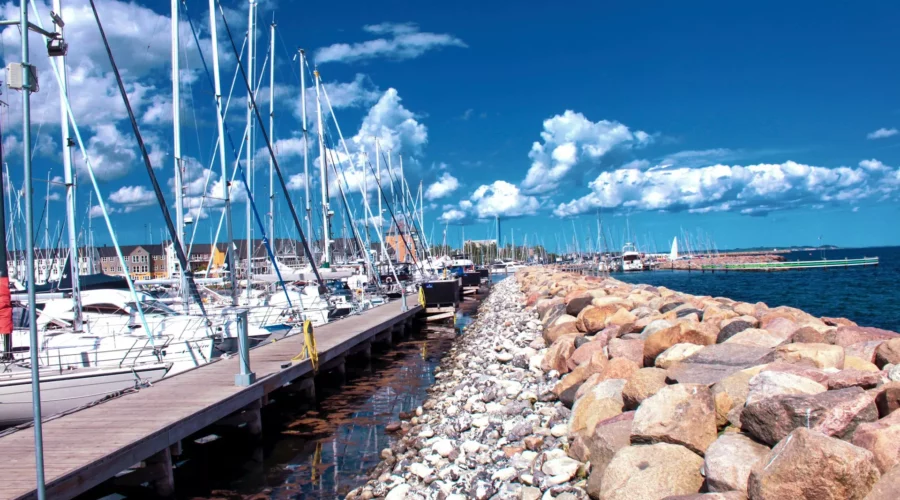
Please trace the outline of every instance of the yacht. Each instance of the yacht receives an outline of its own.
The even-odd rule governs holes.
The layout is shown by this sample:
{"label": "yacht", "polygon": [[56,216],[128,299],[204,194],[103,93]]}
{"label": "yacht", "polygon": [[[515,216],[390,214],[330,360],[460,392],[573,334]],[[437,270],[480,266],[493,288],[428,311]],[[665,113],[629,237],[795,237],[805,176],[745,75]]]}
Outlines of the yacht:
{"label": "yacht", "polygon": [[623,246],[622,253],[622,271],[628,272],[631,271],[642,271],[644,268],[640,253],[637,250],[633,243],[628,242]]}

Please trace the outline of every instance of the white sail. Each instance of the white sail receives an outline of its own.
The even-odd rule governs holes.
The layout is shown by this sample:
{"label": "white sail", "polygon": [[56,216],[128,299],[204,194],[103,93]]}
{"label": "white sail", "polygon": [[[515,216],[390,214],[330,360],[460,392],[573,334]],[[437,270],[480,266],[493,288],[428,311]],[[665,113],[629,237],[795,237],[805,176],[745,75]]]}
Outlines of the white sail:
{"label": "white sail", "polygon": [[677,237],[672,239],[674,240],[673,241],[669,257],[670,261],[674,261],[677,260],[678,256],[678,252]]}

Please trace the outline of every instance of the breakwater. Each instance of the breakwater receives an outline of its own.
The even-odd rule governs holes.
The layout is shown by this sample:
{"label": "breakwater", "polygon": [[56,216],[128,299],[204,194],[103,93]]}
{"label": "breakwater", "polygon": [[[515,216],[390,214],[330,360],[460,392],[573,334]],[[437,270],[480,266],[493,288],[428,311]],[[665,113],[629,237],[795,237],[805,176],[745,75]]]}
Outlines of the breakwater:
{"label": "breakwater", "polygon": [[445,357],[427,402],[394,427],[402,437],[381,452],[382,459],[366,485],[349,493],[348,498],[441,498],[616,499],[693,498],[700,499],[851,498],[878,500],[898,497],[900,482],[900,337],[895,332],[859,326],[844,318],[817,317],[795,308],[680,293],[669,289],[532,268],[495,287],[476,320]]}

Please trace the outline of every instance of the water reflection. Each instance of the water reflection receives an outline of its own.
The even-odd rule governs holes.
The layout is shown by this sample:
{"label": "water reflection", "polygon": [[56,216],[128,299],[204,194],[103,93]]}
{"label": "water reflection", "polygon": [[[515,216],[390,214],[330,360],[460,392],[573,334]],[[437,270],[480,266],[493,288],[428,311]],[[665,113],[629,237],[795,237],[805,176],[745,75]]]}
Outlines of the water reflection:
{"label": "water reflection", "polygon": [[429,326],[386,352],[374,353],[371,362],[347,363],[347,382],[341,385],[334,380],[318,384],[318,401],[313,404],[300,395],[275,393],[275,402],[264,410],[264,438],[253,442],[239,432],[201,444],[191,443],[184,456],[192,457],[176,470],[177,497],[186,499],[309,498],[333,498],[344,495],[366,481],[366,472],[379,463],[381,450],[390,446],[393,437],[384,430],[387,424],[398,421],[398,413],[413,411],[425,401],[427,388],[434,383],[434,371],[444,353],[450,348],[459,328],[468,323],[477,305],[476,301],[467,301],[462,307],[456,326]]}

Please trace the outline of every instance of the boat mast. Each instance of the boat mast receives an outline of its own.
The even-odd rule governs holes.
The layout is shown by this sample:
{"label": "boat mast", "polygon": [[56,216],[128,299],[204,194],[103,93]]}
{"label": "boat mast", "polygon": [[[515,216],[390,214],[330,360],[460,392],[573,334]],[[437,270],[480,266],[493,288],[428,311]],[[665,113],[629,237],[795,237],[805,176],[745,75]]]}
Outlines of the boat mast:
{"label": "boat mast", "polygon": [[22,83],[22,93],[23,132],[22,140],[23,152],[26,224],[25,248],[28,304],[27,312],[29,328],[32,400],[34,423],[34,435],[37,495],[39,500],[46,499],[44,471],[41,405],[39,367],[39,343],[38,339],[35,288],[35,269],[33,203],[33,183],[31,155],[32,151],[31,136],[31,93],[34,87],[31,80],[31,67],[29,59],[29,36],[31,31],[27,12],[28,2],[22,0],[20,4],[20,22],[22,64],[20,68]]}
{"label": "boat mast", "polygon": [[[380,144],[377,137],[375,140],[376,169],[377,183],[380,189],[382,185],[381,166],[381,159]],[[382,201],[382,196],[378,195],[378,223],[380,232],[384,231],[383,223],[384,221],[382,216],[383,212]],[[382,262],[385,258],[385,251],[383,241],[382,241],[380,246],[379,259]]]}
{"label": "boat mast", "polygon": [[323,120],[320,96],[320,76],[316,68],[314,72],[316,90],[319,149],[320,154],[319,161],[321,188],[323,215],[323,267],[327,268],[330,267],[331,259],[329,217],[329,201],[327,172],[326,163],[327,163],[324,137]]}
{"label": "boat mast", "polygon": [[[184,235],[184,211],[183,168],[181,146],[180,107],[180,72],[179,49],[179,0],[171,0],[171,68],[173,115],[173,151],[175,172],[174,176],[177,241],[173,241],[173,245],[179,245],[185,252]],[[180,293],[185,311],[189,309],[190,295],[187,291],[187,286],[185,270],[183,268],[180,273]]]}
{"label": "boat mast", "polygon": [[[256,79],[255,75],[256,35],[256,0],[249,0],[248,21],[248,58],[249,86],[247,98],[247,127],[248,131],[246,157],[247,172],[246,179],[248,192],[253,193],[254,181],[254,143],[255,131],[254,127],[253,96],[256,90],[255,83]],[[246,274],[246,295],[248,305],[251,298],[251,286],[253,245],[252,196],[248,196],[246,207]]]}
{"label": "boat mast", "polygon": [[[303,158],[304,166],[304,182],[306,210],[307,233],[311,239],[312,237],[311,201],[310,198],[310,181],[308,163],[308,138],[307,115],[306,89],[305,80],[306,69],[305,52],[303,49],[299,49],[300,69],[301,91],[302,129],[304,144]],[[314,261],[309,264],[315,266]]]}
{"label": "boat mast", "polygon": [[[78,249],[75,219],[75,201],[76,187],[71,152],[71,140],[69,136],[69,125],[65,102],[67,94],[67,83],[66,60],[65,55],[59,57],[51,58],[52,63],[56,65],[61,76],[60,103],[60,118],[64,174],[64,178],[66,189],[66,203],[67,229],[69,253],[69,273],[72,281],[73,321],[73,328],[75,332],[81,332],[83,328],[78,261]],[[62,13],[61,0],[54,0],[52,7],[54,12]],[[55,31],[63,39],[63,27],[54,20]],[[85,245],[86,253],[89,248]]]}
{"label": "boat mast", "polygon": [[[274,19],[270,26],[270,41],[269,56],[270,60],[269,89],[269,129],[272,141],[275,142],[274,115],[274,97],[275,75],[275,30],[276,26]],[[274,159],[270,156],[269,165],[269,237],[274,244],[276,243],[275,232],[275,223],[274,219],[275,207],[274,176]]]}
{"label": "boat mast", "polygon": [[212,57],[213,61],[213,68],[214,88],[217,112],[218,147],[222,186],[223,208],[225,214],[226,236],[226,254],[229,278],[231,287],[231,299],[232,305],[237,305],[235,266],[235,249],[233,243],[233,233],[230,194],[227,172],[227,167],[225,153],[223,107],[221,90],[217,35],[217,20],[215,12],[216,0],[209,0],[209,19]]}

